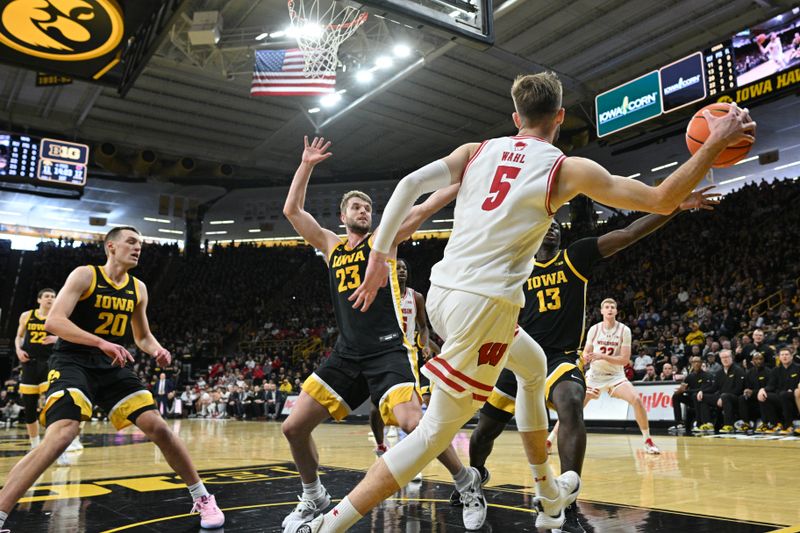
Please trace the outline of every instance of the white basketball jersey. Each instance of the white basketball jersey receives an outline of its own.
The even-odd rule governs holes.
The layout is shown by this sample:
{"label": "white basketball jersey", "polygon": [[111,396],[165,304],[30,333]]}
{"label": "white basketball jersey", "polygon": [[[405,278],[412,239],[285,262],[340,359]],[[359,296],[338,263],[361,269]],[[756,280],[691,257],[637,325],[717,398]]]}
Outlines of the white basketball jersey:
{"label": "white basketball jersey", "polygon": [[405,292],[402,296],[400,306],[402,317],[403,332],[411,345],[413,346],[415,342],[417,308],[414,296],[415,291],[410,288],[406,288]]}
{"label": "white basketball jersey", "polygon": [[454,212],[454,226],[442,260],[432,268],[431,282],[440,287],[470,292],[492,298],[503,299],[521,307],[524,303],[523,284],[530,274],[530,265],[554,216],[549,205],[550,189],[553,178],[565,156],[558,148],[540,138],[531,136],[515,136],[491,139],[483,142],[465,168]]}
{"label": "white basketball jersey", "polygon": [[[631,347],[631,331],[629,327],[617,321],[615,326],[611,330],[607,330],[602,322],[596,324],[591,327],[587,335],[587,344],[592,344],[592,352],[613,356],[619,356],[623,346]],[[595,373],[604,374],[611,374],[621,372],[623,367],[622,365],[615,365],[603,360],[599,360],[591,362],[591,371]]]}

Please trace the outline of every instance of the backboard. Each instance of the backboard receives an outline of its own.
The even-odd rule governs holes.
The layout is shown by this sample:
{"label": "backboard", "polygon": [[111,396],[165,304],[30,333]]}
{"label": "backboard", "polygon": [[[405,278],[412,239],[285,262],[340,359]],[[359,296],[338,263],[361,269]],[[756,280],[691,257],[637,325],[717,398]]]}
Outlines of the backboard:
{"label": "backboard", "polygon": [[368,12],[405,23],[413,27],[433,29],[437,33],[466,44],[486,48],[494,43],[492,0],[360,0]]}

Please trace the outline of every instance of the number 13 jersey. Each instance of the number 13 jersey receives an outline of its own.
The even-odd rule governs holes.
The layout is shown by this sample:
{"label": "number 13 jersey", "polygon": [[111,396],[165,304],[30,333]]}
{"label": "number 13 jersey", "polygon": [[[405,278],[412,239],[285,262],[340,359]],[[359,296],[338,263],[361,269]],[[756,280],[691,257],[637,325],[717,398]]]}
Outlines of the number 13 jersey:
{"label": "number 13 jersey", "polygon": [[524,284],[525,304],[519,315],[519,326],[535,340],[542,347],[546,354],[571,353],[582,347],[585,322],[586,295],[589,276],[593,265],[601,259],[596,236],[578,240],[565,249],[559,250],[553,258],[545,262],[535,262],[532,272]]}
{"label": "number 13 jersey", "polygon": [[501,299],[522,307],[524,303],[523,284],[530,274],[531,261],[540,245],[554,215],[549,204],[552,182],[565,156],[559,149],[542,139],[531,136],[516,136],[491,139],[483,142],[465,167],[454,211],[454,227],[445,250],[443,259],[432,268],[431,282],[440,287],[470,292],[492,298]]}

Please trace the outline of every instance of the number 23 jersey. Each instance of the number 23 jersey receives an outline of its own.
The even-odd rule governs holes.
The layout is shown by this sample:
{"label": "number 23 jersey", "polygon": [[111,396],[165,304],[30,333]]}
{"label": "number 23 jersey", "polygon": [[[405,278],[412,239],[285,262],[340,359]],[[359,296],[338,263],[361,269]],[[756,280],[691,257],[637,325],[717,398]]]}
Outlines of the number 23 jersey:
{"label": "number 23 jersey", "polygon": [[387,285],[379,289],[371,307],[365,313],[353,308],[353,303],[348,299],[360,285],[365,276],[371,250],[371,235],[367,234],[353,249],[348,248],[346,241],[339,244],[331,251],[328,262],[331,297],[339,333],[334,349],[343,357],[353,359],[361,359],[397,350],[404,350],[402,325],[401,296],[396,271],[396,260],[389,258],[390,273]]}
{"label": "number 23 jersey", "polygon": [[[116,344],[124,344],[130,341],[131,321],[134,309],[139,302],[139,291],[136,277],[127,274],[121,285],[115,285],[106,275],[101,266],[91,265],[92,273],[92,284],[81,296],[69,318],[78,327],[107,341]],[[87,368],[112,368],[112,360],[97,348],[72,342],[59,338],[55,346],[54,355],[60,358],[68,357],[72,361]]]}

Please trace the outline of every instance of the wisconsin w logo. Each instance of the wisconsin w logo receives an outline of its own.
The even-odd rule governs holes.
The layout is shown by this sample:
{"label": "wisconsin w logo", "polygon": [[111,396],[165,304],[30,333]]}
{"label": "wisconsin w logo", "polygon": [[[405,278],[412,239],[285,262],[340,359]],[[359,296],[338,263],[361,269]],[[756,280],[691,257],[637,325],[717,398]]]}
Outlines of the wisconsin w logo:
{"label": "wisconsin w logo", "polygon": [[478,366],[485,364],[495,366],[499,363],[508,347],[508,344],[496,343],[486,343],[479,348]]}
{"label": "wisconsin w logo", "polygon": [[59,61],[84,61],[104,56],[118,47],[124,34],[124,23],[120,9],[114,0],[0,0],[0,42],[17,51],[30,56]]}

